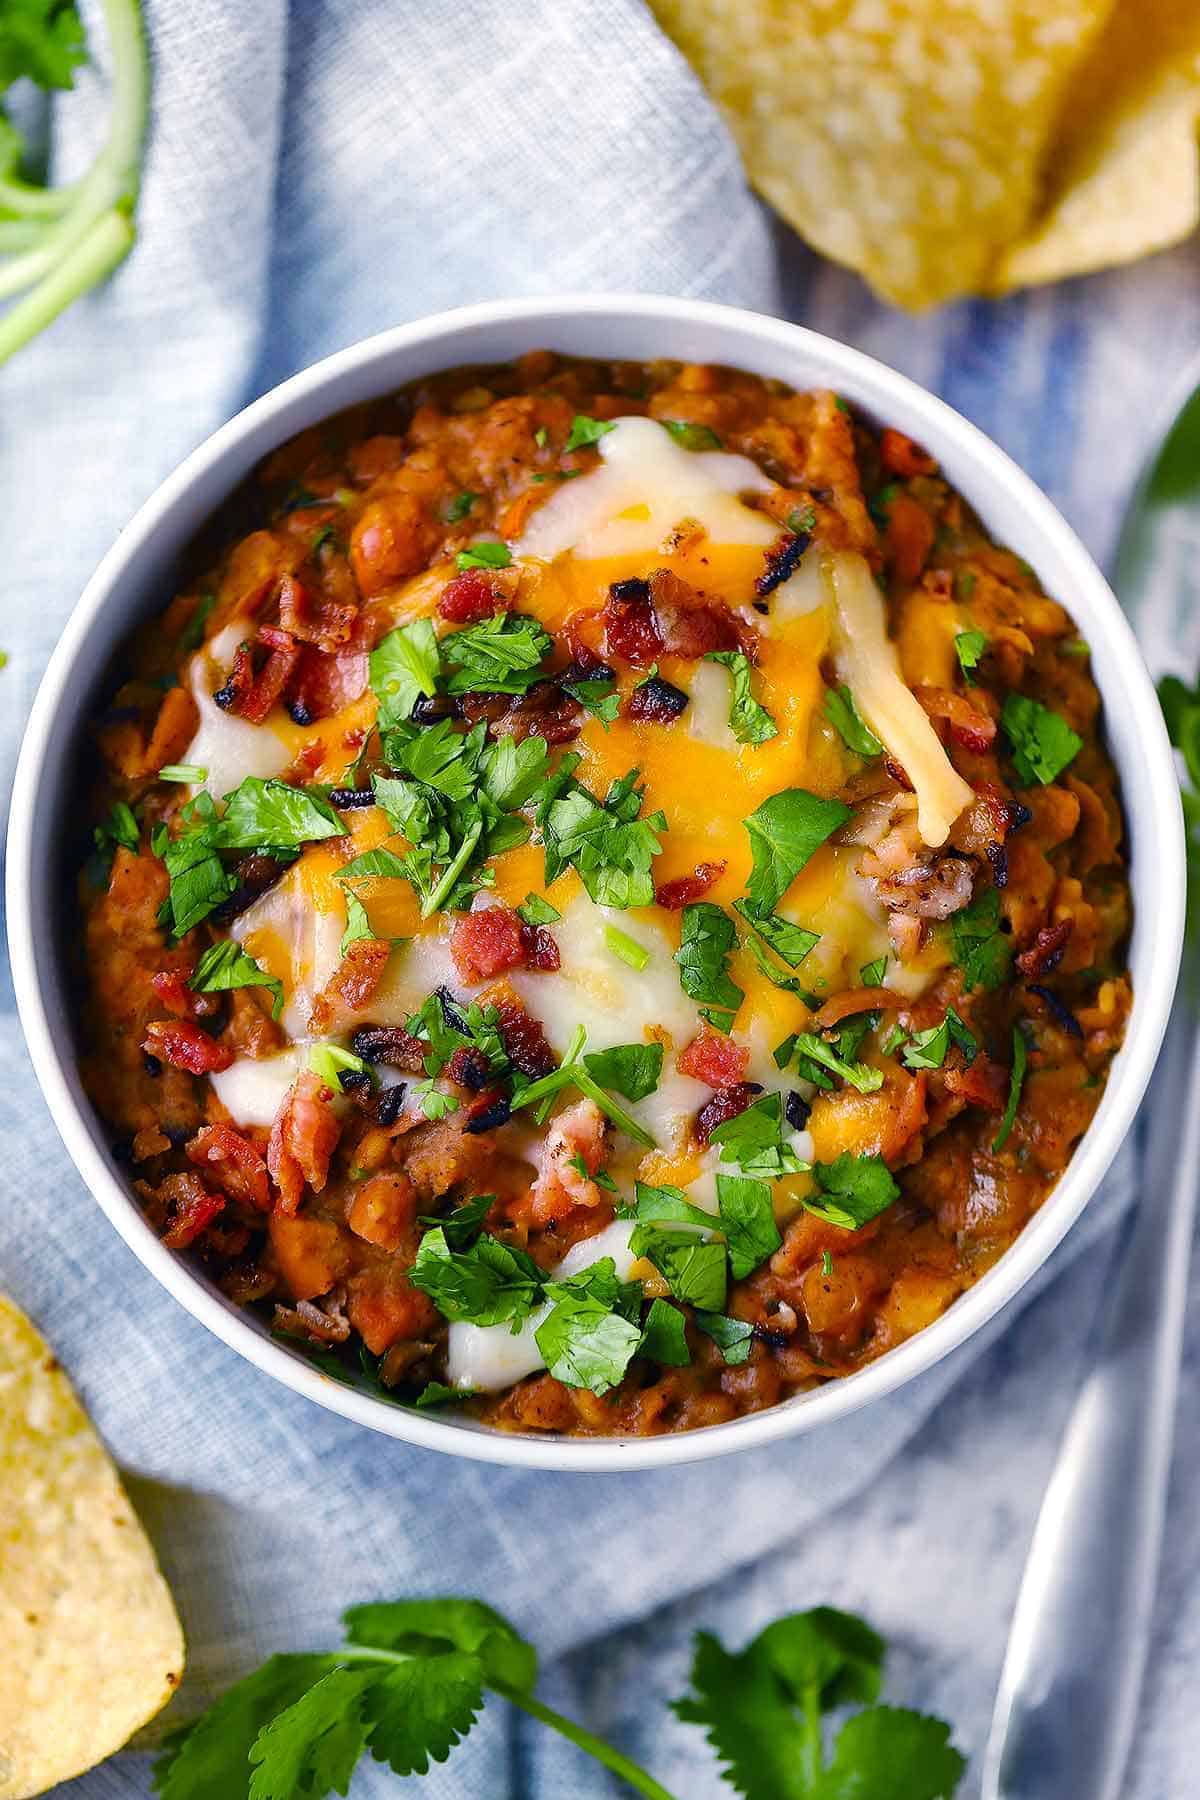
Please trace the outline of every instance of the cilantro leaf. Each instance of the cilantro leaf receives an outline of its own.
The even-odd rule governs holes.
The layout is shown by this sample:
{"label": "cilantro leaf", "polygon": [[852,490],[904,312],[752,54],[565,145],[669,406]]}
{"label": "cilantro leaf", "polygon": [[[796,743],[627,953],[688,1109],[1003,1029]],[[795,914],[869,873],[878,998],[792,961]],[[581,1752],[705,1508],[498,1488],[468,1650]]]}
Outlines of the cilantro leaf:
{"label": "cilantro leaf", "polygon": [[878,1091],[883,1086],[883,1071],[866,1064],[849,1061],[841,1055],[822,1037],[814,1033],[802,1032],[796,1036],[796,1049],[801,1056],[839,1076],[858,1092],[866,1094]]}
{"label": "cilantro leaf", "polygon": [[504,543],[493,540],[479,540],[457,553],[456,564],[460,572],[479,568],[500,569],[510,567],[512,560],[511,553]]}
{"label": "cilantro leaf", "polygon": [[205,1796],[221,1794],[223,1800],[247,1800],[252,1772],[248,1760],[252,1746],[274,1718],[300,1700],[306,1692],[339,1665],[336,1655],[289,1654],[274,1656],[222,1695],[198,1720],[170,1739],[153,1767],[156,1788],[162,1800],[204,1800]]}
{"label": "cilantro leaf", "polygon": [[319,841],[343,835],[346,827],[330,804],[320,793],[291,786],[281,780],[246,777],[226,799],[225,811],[214,831],[214,847],[226,850],[294,849],[313,841]]}
{"label": "cilantro leaf", "polygon": [[466,1250],[452,1250],[441,1226],[428,1230],[421,1239],[416,1259],[408,1273],[409,1282],[429,1297],[444,1317],[485,1326],[508,1322],[517,1329],[541,1299],[542,1272],[526,1253],[489,1235],[482,1235]]}
{"label": "cilantro leaf", "polygon": [[967,1766],[964,1758],[950,1743],[950,1728],[943,1721],[910,1710],[881,1706],[868,1708],[848,1720],[835,1740],[833,1754],[819,1791],[820,1800],[893,1800],[952,1800]]}
{"label": "cilantro leaf", "polygon": [[1050,784],[1068,766],[1082,748],[1083,740],[1061,716],[1032,699],[1018,694],[1008,694],[1001,715],[1001,725],[1011,745],[1015,770],[1019,781],[1027,786],[1035,782]]}
{"label": "cilantro leaf", "polygon": [[485,1194],[473,1197],[455,1207],[451,1213],[441,1218],[422,1218],[422,1222],[441,1228],[451,1249],[464,1249],[477,1238],[487,1214],[496,1198],[495,1194]]}
{"label": "cilantro leaf", "polygon": [[751,841],[752,870],[747,889],[747,904],[756,917],[772,914],[794,879],[824,841],[850,818],[850,809],[840,801],[821,798],[797,787],[772,795],[744,822]]}
{"label": "cilantro leaf", "polygon": [[564,454],[593,445],[602,437],[615,428],[615,422],[598,420],[587,415],[577,414],[573,419],[569,435],[564,446]]}
{"label": "cilantro leaf", "polygon": [[760,917],[753,913],[744,900],[734,900],[734,908],[757,935],[762,938],[789,967],[797,968],[820,940],[820,934],[798,925],[774,912]]}
{"label": "cilantro leaf", "polygon": [[412,1654],[428,1654],[450,1648],[478,1656],[486,1681],[502,1683],[522,1693],[532,1688],[538,1675],[536,1651],[501,1614],[479,1600],[456,1596],[415,1598],[362,1604],[349,1609],[343,1617],[350,1644]]}
{"label": "cilantro leaf", "polygon": [[1013,1058],[1010,1076],[1009,1094],[999,1130],[992,1144],[992,1153],[998,1153],[1007,1141],[1015,1121],[1023,1088],[1028,1058],[1028,1046],[1024,1033],[1019,1022],[1013,1026],[1012,1037]]}
{"label": "cilantro leaf", "polygon": [[982,631],[970,630],[956,635],[954,643],[957,658],[967,686],[975,685],[974,671],[989,648],[989,640]]}
{"label": "cilantro leaf", "polygon": [[[660,1271],[675,1298],[707,1311],[723,1311],[727,1287],[726,1247],[720,1242],[706,1242],[689,1232],[672,1231],[639,1222],[630,1237],[630,1249],[635,1256],[644,1256]],[[712,1219],[715,1228],[719,1221]]]}
{"label": "cilantro leaf", "polygon": [[781,1246],[782,1240],[775,1220],[770,1187],[766,1182],[746,1177],[718,1173],[715,1180],[719,1211],[719,1226],[727,1244],[733,1280],[743,1280]]}
{"label": "cilantro leaf", "polygon": [[749,1323],[723,1314],[696,1309],[692,1316],[695,1327],[717,1345],[727,1366],[739,1366],[748,1361],[753,1338],[753,1326]]}
{"label": "cilantro leaf", "polygon": [[379,1668],[333,1668],[284,1711],[279,1712],[259,1734],[248,1753],[254,1768],[248,1800],[293,1800],[296,1795],[346,1794],[355,1768],[366,1747],[367,1729],[361,1714],[368,1689],[380,1679]]}
{"label": "cilantro leaf", "polygon": [[667,826],[661,810],[641,819],[642,790],[636,787],[636,771],[613,783],[603,805],[571,776],[578,759],[565,758],[545,786],[536,816],[545,851],[545,882],[547,886],[568,866],[574,866],[594,903],[622,909],[653,904],[654,886],[650,865],[661,850],[660,834]]}
{"label": "cilantro leaf", "polygon": [[369,684],[378,701],[378,726],[383,731],[407,720],[417,699],[435,694],[440,666],[440,651],[433,623],[427,617],[396,628],[387,634],[370,654],[368,664]]}
{"label": "cilantro leaf", "polygon": [[1012,945],[1009,937],[1001,928],[1001,907],[999,892],[992,886],[975,898],[969,906],[952,915],[950,925],[953,960],[963,972],[965,990],[979,989],[993,990],[1003,985],[1008,976],[1013,957]]}
{"label": "cilantro leaf", "polygon": [[526,896],[525,902],[516,909],[523,922],[531,926],[548,926],[558,921],[561,917],[560,911],[543,896],[530,892]]}
{"label": "cilantro leaf", "polygon": [[676,443],[686,450],[695,451],[721,450],[723,441],[709,425],[678,419],[660,419],[660,423]]}
{"label": "cilantro leaf", "polygon": [[[382,1680],[376,1679],[366,1694],[363,1709],[369,1733],[367,1741],[372,1755],[399,1775],[427,1774],[430,1761],[444,1762],[453,1748],[468,1734],[483,1703],[482,1669],[477,1655],[453,1651],[432,1657],[416,1659],[389,1669]],[[291,1800],[291,1793],[281,1793],[277,1800]]]}
{"label": "cilantro leaf", "polygon": [[941,1068],[952,1041],[961,1048],[968,1063],[972,1062],[977,1052],[977,1044],[974,1036],[953,1008],[949,1007],[940,1025],[912,1033],[902,1055],[902,1060],[908,1068],[915,1071]]}
{"label": "cilantro leaf", "polygon": [[375,936],[364,904],[348,885],[345,889],[345,896],[347,912],[347,924],[339,944],[339,956],[344,959],[352,943],[360,941],[375,941]]}
{"label": "cilantro leaf", "polygon": [[656,1090],[661,1077],[664,1050],[661,1043],[644,1043],[615,1046],[609,1049],[585,1054],[582,1060],[589,1074],[604,1088],[614,1090],[633,1102],[643,1099]]}
{"label": "cilantro leaf", "polygon": [[861,966],[859,971],[860,981],[864,987],[875,987],[882,986],[887,969],[889,958],[885,955]]}
{"label": "cilantro leaf", "polygon": [[682,909],[680,946],[674,958],[680,969],[680,982],[685,994],[700,1004],[701,1016],[721,1032],[729,1033],[745,994],[728,973],[727,959],[737,943],[735,927],[723,909],[712,902],[702,901],[689,904]]}
{"label": "cilantro leaf", "polygon": [[778,728],[770,714],[753,696],[751,664],[743,652],[715,651],[706,654],[705,661],[723,665],[729,670],[732,680],[732,697],[729,725],[737,742],[745,744],[760,744],[778,736]]}
{"label": "cilantro leaf", "polygon": [[535,1340],[551,1375],[569,1387],[582,1388],[600,1396],[620,1382],[640,1344],[642,1334],[637,1325],[593,1294],[571,1291],[566,1284],[551,1284],[547,1292],[556,1300],[553,1308],[535,1332]]}
{"label": "cilantro leaf", "polygon": [[843,684],[837,689],[826,689],[824,701],[824,712],[848,748],[857,755],[870,759],[882,755],[883,745],[862,719],[851,691],[847,685]]}
{"label": "cilantro leaf", "polygon": [[710,1143],[719,1145],[722,1159],[735,1162],[743,1174],[768,1180],[803,1171],[807,1166],[784,1141],[782,1105],[779,1092],[770,1092],[761,1096],[741,1113],[723,1123],[711,1133]]}
{"label": "cilantro leaf", "polygon": [[455,671],[448,682],[448,692],[455,695],[478,692],[524,694],[540,677],[540,667],[554,642],[540,622],[529,615],[505,611],[446,635],[440,644],[444,662]]}
{"label": "cilantro leaf", "polygon": [[880,1155],[857,1155],[843,1151],[832,1163],[814,1163],[812,1171],[818,1194],[805,1198],[804,1204],[807,1210],[828,1222],[849,1230],[857,1229],[892,1205],[901,1192]]}
{"label": "cilantro leaf", "polygon": [[266,971],[232,939],[221,939],[206,948],[188,979],[187,985],[195,992],[205,993],[259,986],[267,988],[273,995],[272,1016],[277,1021],[283,1009],[284,997],[282,983]]}
{"label": "cilantro leaf", "polygon": [[509,811],[524,806],[530,801],[545,779],[549,760],[548,746],[545,738],[531,735],[518,742],[509,734],[483,747],[479,765],[482,791],[498,809]]}
{"label": "cilantro leaf", "polygon": [[140,843],[139,824],[127,802],[119,801],[114,803],[105,819],[93,828],[93,850],[86,863],[86,873],[93,887],[101,887],[108,880],[117,847],[125,847],[136,854]]}
{"label": "cilantro leaf", "polygon": [[616,721],[620,711],[620,696],[612,676],[602,677],[579,676],[579,678],[562,682],[563,689],[575,699],[590,713],[597,718],[606,729]]}
{"label": "cilantro leaf", "polygon": [[686,1321],[680,1310],[661,1298],[655,1298],[650,1305],[643,1327],[637,1354],[665,1366],[678,1367],[686,1366],[691,1362],[686,1340]]}
{"label": "cilantro leaf", "polygon": [[44,90],[72,88],[74,70],[87,61],[84,31],[76,6],[60,0],[19,0],[6,6],[0,24],[0,91],[25,77]]}
{"label": "cilantro leaf", "polygon": [[333,1042],[326,1041],[312,1044],[308,1052],[308,1066],[334,1094],[345,1091],[342,1079],[344,1073],[361,1075],[369,1073],[368,1066],[363,1058]]}

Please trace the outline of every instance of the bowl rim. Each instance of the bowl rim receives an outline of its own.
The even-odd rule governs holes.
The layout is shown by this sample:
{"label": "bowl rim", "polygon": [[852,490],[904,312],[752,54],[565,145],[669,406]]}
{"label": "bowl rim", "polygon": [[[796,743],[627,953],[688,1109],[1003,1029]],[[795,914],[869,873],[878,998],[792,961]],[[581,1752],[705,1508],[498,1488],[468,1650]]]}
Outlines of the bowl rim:
{"label": "bowl rim", "polygon": [[[1090,553],[1036,484],[980,430],[923,387],[864,353],[800,325],[716,303],[632,293],[495,300],[446,311],[374,335],[316,362],[255,400],[202,442],[147,499],[101,561],[71,613],[40,683],[24,734],[13,787],[7,857],[8,932],[16,1000],[31,1059],[52,1117],[80,1176],[104,1213],[140,1261],[190,1314],[254,1366],[343,1417],[415,1446],[508,1466],[583,1472],[662,1468],[763,1446],[842,1418],[916,1378],[976,1333],[1027,1283],[1083,1211],[1128,1131],[1156,1060],[1175,989],[1184,923],[1184,857],[1181,809],[1173,753],[1134,634]],[[160,1242],[96,1144],[66,1073],[73,1051],[58,1041],[40,984],[34,853],[38,778],[65,686],[127,570],[193,485],[273,420],[285,421],[273,444],[294,435],[298,407],[309,424],[349,403],[338,387],[406,351],[428,348],[430,370],[455,366],[455,341],[483,327],[519,329],[544,320],[549,345],[557,324],[607,320],[644,325],[648,340],[665,328],[693,325],[728,335],[728,365],[744,366],[752,346],[762,359],[806,357],[824,370],[830,384],[913,435],[952,445],[955,459],[1025,514],[1031,532],[1073,571],[1072,611],[1082,597],[1122,661],[1122,704],[1134,709],[1150,810],[1142,838],[1154,844],[1159,908],[1123,1046],[1100,1109],[1058,1182],[1008,1251],[936,1321],[861,1370],[759,1412],[698,1430],[646,1438],[541,1438],[448,1421],[341,1385],[265,1334]]]}

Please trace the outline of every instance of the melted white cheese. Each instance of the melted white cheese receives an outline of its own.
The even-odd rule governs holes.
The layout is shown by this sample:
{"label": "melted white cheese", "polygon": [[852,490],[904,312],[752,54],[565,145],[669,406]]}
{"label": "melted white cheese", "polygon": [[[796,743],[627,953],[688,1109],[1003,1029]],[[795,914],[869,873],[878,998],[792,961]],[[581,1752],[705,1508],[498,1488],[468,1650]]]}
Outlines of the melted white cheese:
{"label": "melted white cheese", "polygon": [[689,735],[717,748],[736,753],[738,743],[729,723],[731,704],[731,685],[728,671],[722,666],[701,661],[694,668],[688,680],[689,707],[686,716]]}
{"label": "melted white cheese", "polygon": [[640,417],[625,417],[597,441],[601,465],[590,474],[561,485],[551,499],[534,513],[513,553],[549,561],[571,549],[579,559],[657,552],[670,534],[683,520],[696,520],[714,543],[768,546],[779,537],[779,525],[740,502],[739,493],[768,491],[773,485],[751,460],[721,452],[698,452],[682,449],[659,422]]}
{"label": "melted white cheese", "polygon": [[[462,1322],[449,1325],[446,1369],[450,1386],[484,1392],[500,1391],[545,1365],[534,1334],[552,1309],[548,1304],[532,1314],[515,1334],[507,1325],[481,1327]],[[554,1276],[564,1279],[578,1273],[607,1256],[613,1259],[618,1280],[628,1280],[635,1261],[628,1247],[634,1222],[619,1220],[576,1244],[554,1269]]]}
{"label": "melted white cheese", "polygon": [[283,773],[292,759],[290,751],[271,728],[269,719],[259,726],[224,711],[213,699],[213,689],[222,683],[246,630],[235,623],[216,636],[191,659],[189,682],[200,716],[199,727],[182,760],[207,770],[203,786],[218,800],[248,777],[270,778]]}
{"label": "melted white cheese", "polygon": [[238,1126],[271,1127],[287,1093],[299,1074],[304,1062],[303,1050],[295,1047],[270,1058],[239,1057],[228,1069],[212,1074],[210,1079],[217,1097]]}
{"label": "melted white cheese", "polygon": [[292,1039],[307,1039],[311,1003],[341,962],[340,946],[345,920],[338,913],[320,913],[312,905],[304,886],[301,865],[297,863],[266,893],[238,916],[231,927],[231,937],[243,944],[254,932],[267,931],[284,949],[290,974],[285,983],[287,998],[282,1017],[283,1027]]}
{"label": "melted white cheese", "polygon": [[907,774],[918,800],[918,827],[924,842],[934,848],[944,843],[955,820],[973,798],[973,791],[954,769],[922,706],[902,679],[894,646],[888,636],[883,598],[864,559],[855,552],[837,552],[825,558],[822,566],[835,602],[835,650],[839,675],[850,687],[863,718]]}

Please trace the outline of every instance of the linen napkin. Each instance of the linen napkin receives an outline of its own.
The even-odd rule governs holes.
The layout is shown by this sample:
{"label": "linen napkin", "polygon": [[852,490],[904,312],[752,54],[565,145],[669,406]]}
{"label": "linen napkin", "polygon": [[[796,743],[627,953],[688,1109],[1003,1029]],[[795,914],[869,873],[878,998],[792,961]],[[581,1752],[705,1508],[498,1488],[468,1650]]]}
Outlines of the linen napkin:
{"label": "linen napkin", "polygon": [[[156,85],[138,248],[114,280],[0,373],[0,532],[5,550],[0,729],[4,792],[40,669],[88,573],[139,503],[190,448],[258,392],[317,357],[385,326],[484,296],[634,288],[727,300],[781,313],[871,350],[946,396],[1011,450],[1104,556],[1149,433],[1162,379],[1200,340],[1196,250],[1001,305],[967,304],[915,321],[881,308],[855,279],[810,257],[747,192],[732,144],[696,80],[635,0],[257,0],[147,0]],[[979,1751],[1027,1534],[1083,1358],[1117,1217],[1137,1186],[1133,1146],[1041,1281],[1041,1297],[887,1401],[799,1442],[675,1472],[585,1477],[484,1468],[395,1444],[326,1413],[250,1368],[180,1310],[124,1248],[73,1173],[38,1094],[15,1017],[7,968],[0,997],[0,1282],[46,1331],[126,1473],[176,1593],[190,1641],[190,1671],[177,1709],[196,1710],[272,1650],[332,1645],[341,1609],[363,1599],[451,1591],[481,1595],[529,1633],[547,1658],[546,1695],[617,1735],[685,1800],[725,1794],[699,1735],[667,1718],[663,1703],[685,1685],[688,1632],[700,1622],[738,1642],[776,1613],[825,1601],[862,1609],[897,1642],[888,1695],[945,1712],[965,1750]],[[495,1704],[465,1746],[423,1783],[365,1766],[352,1788],[359,1800],[405,1792],[502,1800],[587,1800],[616,1791],[609,1777]],[[1190,1670],[1200,1641],[1200,1544],[1194,1512],[1178,1505],[1130,1800],[1160,1800],[1187,1790]],[[58,116],[60,172],[79,167],[104,115],[103,74],[89,74]],[[79,1800],[150,1794],[149,1759],[133,1750],[70,1787]],[[1195,1408],[1182,1420],[1181,1473],[1200,1473]],[[88,8],[93,46],[104,44],[96,7]]]}

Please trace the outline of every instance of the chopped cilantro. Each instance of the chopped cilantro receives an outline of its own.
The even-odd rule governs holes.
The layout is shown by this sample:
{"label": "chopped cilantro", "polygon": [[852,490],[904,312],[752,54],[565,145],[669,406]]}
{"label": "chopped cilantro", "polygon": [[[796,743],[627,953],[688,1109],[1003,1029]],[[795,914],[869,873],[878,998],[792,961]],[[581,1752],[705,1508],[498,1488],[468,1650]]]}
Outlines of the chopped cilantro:
{"label": "chopped cilantro", "polygon": [[[578,1276],[571,1282],[549,1284],[547,1294],[554,1302],[552,1309],[535,1331],[535,1341],[551,1375],[568,1387],[585,1389],[600,1396],[619,1383],[642,1342],[642,1332],[635,1320],[616,1308],[608,1295],[575,1288]],[[634,1304],[641,1299],[639,1284],[629,1284]],[[612,1258],[602,1259],[612,1271]]]}
{"label": "chopped cilantro", "polygon": [[723,1311],[727,1288],[727,1261],[725,1244],[718,1242],[706,1242],[691,1232],[674,1231],[653,1225],[638,1223],[630,1237],[630,1250],[636,1256],[645,1256],[663,1276],[674,1298],[708,1311]]}
{"label": "chopped cilantro", "polygon": [[976,897],[969,906],[951,916],[950,925],[953,960],[963,972],[965,988],[969,991],[979,988],[992,990],[1002,985],[1008,976],[1013,954],[1010,938],[1001,928],[1000,893],[992,886]]}
{"label": "chopped cilantro", "polygon": [[396,628],[385,636],[371,653],[368,662],[369,684],[377,699],[379,729],[386,730],[407,721],[417,699],[435,694],[440,666],[440,655],[437,637],[431,620],[424,618]]}
{"label": "chopped cilantro", "polygon": [[232,939],[220,939],[205,949],[188,979],[187,985],[195,992],[205,993],[261,986],[269,990],[273,996],[272,1017],[278,1021],[283,1008],[284,998],[282,983],[266,971]]}
{"label": "chopped cilantro", "polygon": [[569,434],[564,447],[564,454],[594,445],[603,436],[615,429],[615,422],[598,420],[587,415],[577,414],[573,419]]}
{"label": "chopped cilantro", "polygon": [[849,749],[856,754],[868,759],[882,755],[883,745],[862,719],[850,688],[843,683],[838,689],[825,689],[824,712]]}
{"label": "chopped cilantro", "polygon": [[710,426],[680,419],[663,419],[659,422],[682,448],[689,451],[721,450],[722,440]]}
{"label": "chopped cilantro", "polygon": [[140,843],[140,830],[134,813],[125,801],[114,802],[106,818],[93,828],[93,851],[87,862],[87,875],[93,886],[100,887],[107,879],[116,849],[121,846],[136,854]]}
{"label": "chopped cilantro", "polygon": [[830,1223],[849,1230],[857,1229],[892,1205],[901,1192],[880,1155],[857,1156],[844,1151],[831,1163],[813,1165],[812,1172],[818,1193],[805,1198],[804,1204],[807,1210]]}
{"label": "chopped cilantro", "polygon": [[644,1322],[637,1354],[665,1366],[685,1366],[691,1361],[686,1338],[686,1321],[679,1309],[661,1298],[655,1298],[651,1303]]}
{"label": "chopped cilantro", "polygon": [[523,1251],[485,1233],[464,1249],[452,1249],[443,1228],[439,1225],[424,1233],[407,1279],[429,1297],[445,1318],[484,1326],[505,1323],[518,1328],[541,1300],[543,1276],[537,1264]]}
{"label": "chopped cilantro", "polygon": [[893,482],[886,485],[868,498],[868,511],[877,525],[884,529],[888,526],[891,503],[900,492],[899,484]]}
{"label": "chopped cilantro", "polygon": [[865,1064],[846,1060],[823,1038],[814,1033],[802,1032],[797,1034],[796,1047],[801,1056],[840,1077],[857,1091],[865,1094],[878,1091],[883,1085],[883,1071]]}
{"label": "chopped cilantro", "polygon": [[614,1046],[610,1049],[584,1054],[583,1059],[584,1066],[593,1079],[606,1089],[614,1090],[632,1102],[640,1101],[655,1091],[661,1078],[664,1050],[660,1042]]}
{"label": "chopped cilantro", "polygon": [[778,736],[778,728],[771,716],[753,696],[751,663],[741,651],[714,651],[705,656],[705,661],[723,665],[729,670],[732,682],[732,695],[729,725],[737,742],[745,744],[760,744]]}
{"label": "chopped cilantro", "polygon": [[469,514],[476,500],[480,498],[480,494],[467,490],[458,493],[450,503],[445,514],[445,521],[450,524],[458,523]]}
{"label": "chopped cilantro", "polygon": [[642,797],[635,770],[612,784],[603,804],[572,778],[578,758],[565,757],[543,789],[537,812],[537,822],[545,852],[545,881],[548,886],[567,865],[575,867],[594,903],[624,909],[653,904],[654,888],[650,865],[662,847],[658,836],[667,826],[661,811],[639,818]]}
{"label": "chopped cilantro", "polygon": [[779,1248],[782,1242],[775,1219],[770,1186],[765,1181],[744,1176],[717,1173],[715,1181],[720,1217],[720,1227],[728,1248],[732,1275],[735,1280],[743,1280]]}
{"label": "chopped cilantro", "polygon": [[472,1197],[454,1208],[449,1214],[442,1217],[421,1217],[421,1223],[441,1228],[451,1250],[465,1249],[479,1236],[488,1213],[497,1198],[495,1194],[484,1194]]}
{"label": "chopped cilantro", "polygon": [[960,568],[955,571],[953,586],[955,594],[959,599],[968,600],[972,594],[977,584],[977,576],[973,570]]}
{"label": "chopped cilantro", "polygon": [[770,913],[760,917],[755,915],[743,900],[734,901],[734,908],[747,923],[789,967],[797,968],[820,940],[819,934],[796,924],[777,913]]}
{"label": "chopped cilantro", "polygon": [[985,633],[975,630],[970,630],[956,635],[954,645],[958,661],[968,686],[976,685],[974,672],[989,647],[989,641]]}
{"label": "chopped cilantro", "polygon": [[1016,1118],[1025,1078],[1028,1058],[1028,1046],[1022,1026],[1018,1023],[1013,1026],[1012,1037],[1013,1058],[1011,1068],[1009,1091],[1006,1106],[998,1132],[992,1144],[992,1153],[999,1153],[1008,1139]]}
{"label": "chopped cilantro", "polygon": [[908,1068],[915,1071],[941,1068],[951,1043],[955,1043],[963,1052],[968,1064],[972,1062],[977,1052],[976,1040],[953,1007],[949,1007],[939,1025],[912,1033],[903,1053],[903,1061]]}
{"label": "chopped cilantro", "polygon": [[456,565],[460,571],[483,568],[497,570],[509,567],[512,561],[511,553],[503,542],[483,539],[477,541],[467,548],[456,552]]}
{"label": "chopped cilantro", "polygon": [[563,689],[599,721],[606,730],[616,721],[620,711],[620,696],[612,677],[592,678],[584,676],[579,678],[562,682]]}
{"label": "chopped cilantro", "polygon": [[461,1402],[472,1397],[479,1390],[453,1387],[435,1380],[429,1380],[412,1403],[421,1410]]}
{"label": "chopped cilantro", "polygon": [[612,953],[636,971],[643,971],[651,960],[649,951],[635,939],[619,928],[611,925],[605,927],[604,933],[605,943]]}
{"label": "chopped cilantro", "polygon": [[317,790],[296,788],[281,780],[246,777],[226,799],[224,814],[215,829],[214,845],[227,851],[296,849],[309,842],[342,836],[346,827],[328,801]]}
{"label": "chopped cilantro", "polygon": [[710,1142],[720,1147],[721,1159],[735,1163],[743,1175],[769,1180],[804,1171],[809,1166],[799,1158],[784,1138],[784,1122],[780,1094],[768,1091],[757,1099],[744,1111],[720,1125],[711,1133]]}
{"label": "chopped cilantro", "polygon": [[208,592],[198,599],[188,621],[180,635],[176,645],[176,655],[182,657],[191,653],[199,648],[204,639],[204,628],[216,604],[216,593]]}
{"label": "chopped cilantro", "polygon": [[344,1073],[363,1074],[369,1073],[368,1066],[364,1059],[334,1042],[322,1042],[311,1045],[308,1055],[308,1065],[335,1094],[344,1090],[341,1077]]}
{"label": "chopped cilantro", "polygon": [[756,918],[772,913],[792,882],[827,838],[850,818],[850,808],[838,800],[824,799],[797,787],[769,796],[745,822],[752,848],[752,870],[747,889],[747,903]]}
{"label": "chopped cilantro", "polygon": [[560,911],[543,896],[531,892],[526,895],[525,902],[516,909],[523,922],[532,927],[552,925],[562,917]]}
{"label": "chopped cilantro", "polygon": [[1035,781],[1044,784],[1052,783],[1071,762],[1082,748],[1083,740],[1061,716],[1032,699],[1018,694],[1008,694],[1001,715],[1001,724],[1012,748],[1014,768],[1022,785],[1030,785]]}
{"label": "chopped cilantro", "polygon": [[794,508],[789,512],[786,523],[788,530],[795,535],[811,535],[817,528],[817,514],[811,505],[805,508]]}
{"label": "chopped cilantro", "polygon": [[730,1317],[725,1314],[698,1309],[693,1312],[693,1322],[698,1330],[713,1341],[721,1351],[724,1362],[729,1366],[739,1366],[748,1361],[753,1339],[753,1326],[748,1322]]}
{"label": "chopped cilantro", "polygon": [[681,916],[681,942],[675,958],[680,970],[680,981],[685,995],[699,1003],[702,1018],[727,1035],[745,995],[727,972],[727,959],[737,942],[735,927],[723,909],[711,902],[701,901],[684,906]]}
{"label": "chopped cilantro", "polygon": [[540,678],[540,667],[554,642],[539,621],[528,615],[502,611],[491,617],[446,635],[440,646],[443,661],[455,671],[448,682],[448,692],[454,695],[479,692],[523,694]]}
{"label": "chopped cilantro", "polygon": [[866,987],[878,987],[883,985],[888,964],[889,956],[885,955],[861,966],[859,972],[861,984]]}

